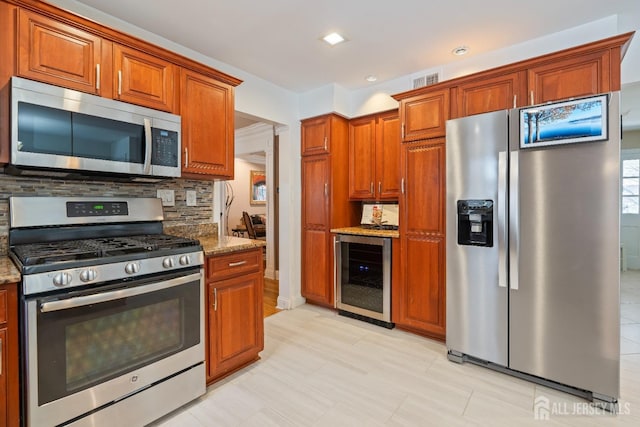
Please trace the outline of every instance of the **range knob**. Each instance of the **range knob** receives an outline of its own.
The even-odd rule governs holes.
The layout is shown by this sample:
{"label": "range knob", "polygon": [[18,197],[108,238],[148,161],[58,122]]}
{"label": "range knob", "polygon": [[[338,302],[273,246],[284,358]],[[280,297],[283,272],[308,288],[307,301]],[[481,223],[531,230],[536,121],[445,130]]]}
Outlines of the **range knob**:
{"label": "range knob", "polygon": [[168,257],[166,258],[164,258],[162,262],[162,266],[165,268],[173,268],[174,266],[174,261],[172,258]]}
{"label": "range knob", "polygon": [[179,261],[180,265],[186,266],[191,264],[191,257],[188,255],[183,255],[179,257]]}
{"label": "range knob", "polygon": [[80,274],[80,280],[83,282],[89,282],[96,279],[97,275],[97,271],[90,269],[86,269],[88,270],[83,270]]}
{"label": "range knob", "polygon": [[57,286],[65,286],[70,284],[72,280],[72,278],[71,274],[65,272],[61,272],[61,273],[56,274],[53,279],[53,284]]}
{"label": "range knob", "polygon": [[139,272],[140,268],[140,264],[138,263],[129,263],[125,265],[125,272],[128,274],[135,274]]}

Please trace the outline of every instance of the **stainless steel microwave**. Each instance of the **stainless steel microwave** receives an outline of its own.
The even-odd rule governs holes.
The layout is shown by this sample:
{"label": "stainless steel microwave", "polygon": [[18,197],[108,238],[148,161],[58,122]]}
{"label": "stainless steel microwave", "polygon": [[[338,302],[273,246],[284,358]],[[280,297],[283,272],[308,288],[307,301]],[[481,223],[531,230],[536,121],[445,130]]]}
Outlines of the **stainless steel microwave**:
{"label": "stainless steel microwave", "polygon": [[180,116],[80,92],[12,76],[11,83],[11,168],[22,174],[25,170],[44,170],[66,172],[112,175],[116,174],[134,177],[181,177]]}

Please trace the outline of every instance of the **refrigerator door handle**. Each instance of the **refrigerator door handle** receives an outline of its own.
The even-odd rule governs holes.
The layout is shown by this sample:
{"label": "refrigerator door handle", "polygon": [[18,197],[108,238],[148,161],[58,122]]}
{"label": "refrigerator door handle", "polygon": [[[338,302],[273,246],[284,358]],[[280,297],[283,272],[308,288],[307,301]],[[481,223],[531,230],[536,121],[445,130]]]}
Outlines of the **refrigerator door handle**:
{"label": "refrigerator door handle", "polygon": [[519,285],[518,281],[519,273],[518,269],[519,263],[519,210],[519,151],[514,151],[510,153],[509,178],[509,236],[510,240],[509,249],[510,254],[509,271],[509,275],[510,289],[517,290]]}
{"label": "refrigerator door handle", "polygon": [[498,153],[498,184],[497,207],[497,220],[499,268],[498,271],[498,286],[506,288],[508,279],[507,274],[507,247],[506,243],[507,239],[506,209],[507,195],[507,154],[504,150]]}

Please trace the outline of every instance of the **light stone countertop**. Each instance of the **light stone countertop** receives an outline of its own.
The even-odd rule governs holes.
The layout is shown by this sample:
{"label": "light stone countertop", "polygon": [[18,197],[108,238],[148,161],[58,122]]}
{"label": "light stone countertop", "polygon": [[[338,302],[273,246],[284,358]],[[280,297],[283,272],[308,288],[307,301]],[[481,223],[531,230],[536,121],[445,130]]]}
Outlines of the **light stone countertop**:
{"label": "light stone countertop", "polygon": [[244,238],[228,236],[224,237],[221,241],[217,236],[202,236],[198,238],[203,248],[204,254],[206,256],[228,253],[266,246],[266,241],[262,240],[255,240]]}
{"label": "light stone countertop", "polygon": [[0,256],[0,285],[12,283],[16,283],[21,281],[21,275],[18,269],[14,264],[10,258],[6,256]]}
{"label": "light stone countertop", "polygon": [[386,230],[372,229],[360,227],[355,227],[347,227],[331,229],[331,233],[340,234],[361,235],[366,236],[380,237],[399,238],[399,230]]}

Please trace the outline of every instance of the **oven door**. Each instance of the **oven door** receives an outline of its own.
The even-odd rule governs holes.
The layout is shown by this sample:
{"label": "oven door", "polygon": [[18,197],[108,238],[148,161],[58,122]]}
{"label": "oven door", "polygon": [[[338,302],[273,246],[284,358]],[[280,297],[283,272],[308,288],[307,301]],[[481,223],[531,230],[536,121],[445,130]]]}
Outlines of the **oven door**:
{"label": "oven door", "polygon": [[27,360],[25,376],[26,386],[27,418],[29,426],[53,426],[69,420],[160,382],[169,377],[204,362],[203,274],[201,268],[185,272],[138,280],[125,286],[121,284],[90,291],[29,299],[25,301],[25,353]]}

